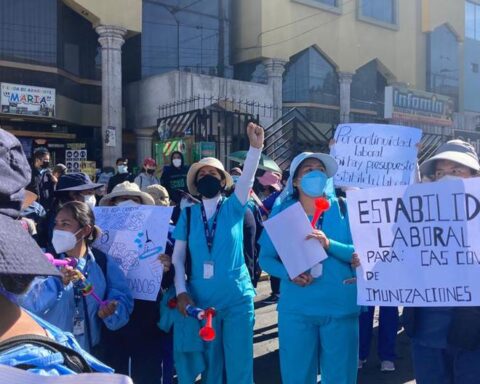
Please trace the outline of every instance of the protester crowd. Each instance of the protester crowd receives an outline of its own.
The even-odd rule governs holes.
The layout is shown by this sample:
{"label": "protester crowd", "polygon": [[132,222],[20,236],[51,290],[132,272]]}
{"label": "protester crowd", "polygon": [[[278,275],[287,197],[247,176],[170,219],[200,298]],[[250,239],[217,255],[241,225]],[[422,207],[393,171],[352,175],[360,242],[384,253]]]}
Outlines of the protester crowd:
{"label": "protester crowd", "polygon": [[[259,166],[264,137],[263,128],[250,122],[246,130],[250,146],[242,165],[228,171],[217,158],[205,158],[188,166],[181,152],[172,152],[170,164],[159,170],[154,159],[146,158],[140,175],[130,174],[126,157],[117,159],[115,172],[107,168],[95,183],[84,173],[68,173],[62,164],[51,166],[49,153],[44,147],[36,150],[30,167],[17,139],[0,128],[0,339],[0,363],[46,375],[58,375],[88,372],[115,372],[131,376],[135,383],[173,383],[175,374],[180,383],[193,383],[200,374],[204,383],[253,384],[253,329],[255,317],[253,299],[262,270],[270,275],[272,295],[264,301],[265,305],[277,303],[280,353],[279,367],[284,384],[314,384],[321,373],[322,384],[354,384],[369,355],[372,333],[374,308],[357,306],[356,269],[360,263],[354,248],[343,191],[332,183],[339,164],[329,154],[304,152],[293,158],[289,170],[282,173]],[[402,322],[412,339],[412,354],[417,384],[471,384],[480,382],[480,311],[477,307],[463,308],[406,308]],[[166,249],[156,257],[163,268],[162,287],[155,301],[134,300],[125,275],[112,256],[96,248],[95,243],[103,231],[96,224],[94,206],[131,207],[140,205],[174,207]],[[314,225],[307,241],[318,241],[329,258],[291,279],[262,223],[297,203]],[[471,145],[458,139],[439,147],[434,155],[419,167],[425,180],[475,177],[480,169],[477,154]],[[381,372],[395,372],[395,342],[400,323],[398,307],[381,307],[378,343]],[[217,334],[212,341],[203,341],[197,336],[203,323],[192,317],[192,309],[198,308],[216,308],[211,325]],[[318,197],[326,198],[330,208],[314,221]]]}

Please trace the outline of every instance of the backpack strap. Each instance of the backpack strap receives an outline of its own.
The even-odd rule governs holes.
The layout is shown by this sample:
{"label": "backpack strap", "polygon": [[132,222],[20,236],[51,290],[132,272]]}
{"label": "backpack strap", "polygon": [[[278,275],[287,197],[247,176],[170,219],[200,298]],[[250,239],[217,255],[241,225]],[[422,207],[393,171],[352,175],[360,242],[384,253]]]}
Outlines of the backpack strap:
{"label": "backpack strap", "polygon": [[343,217],[345,217],[347,213],[347,208],[346,201],[344,197],[338,197],[339,207],[340,207],[340,211]]}
{"label": "backpack strap", "polygon": [[[26,344],[30,344],[38,347],[42,347],[51,351],[54,353],[59,353],[63,356],[65,366],[76,373],[91,373],[93,370],[82,355],[78,352],[45,336],[28,334],[24,335],[16,336],[0,342],[0,354],[6,351]],[[27,364],[21,364],[14,366],[17,368],[26,370],[37,367],[35,365]]]}
{"label": "backpack strap", "polygon": [[[107,257],[105,253],[95,248],[91,248],[93,254],[95,258],[95,261],[100,268],[107,283]],[[85,323],[86,327],[85,332],[87,337],[88,345],[93,349],[93,343],[92,339],[90,319],[89,319],[87,306],[86,297],[82,295],[83,304],[85,312]],[[104,332],[103,328],[106,328],[102,320],[102,333]]]}
{"label": "backpack strap", "polygon": [[191,254],[189,248],[188,240],[190,232],[191,214],[191,207],[187,207],[185,208],[186,212],[186,234],[187,244],[186,251],[185,272],[187,277],[187,281],[189,281],[191,277],[192,270],[191,259]]}
{"label": "backpack strap", "polygon": [[95,258],[95,261],[98,265],[102,271],[102,272],[104,276],[106,280],[107,278],[107,258],[106,254],[98,249],[94,248],[91,248],[93,254]]}

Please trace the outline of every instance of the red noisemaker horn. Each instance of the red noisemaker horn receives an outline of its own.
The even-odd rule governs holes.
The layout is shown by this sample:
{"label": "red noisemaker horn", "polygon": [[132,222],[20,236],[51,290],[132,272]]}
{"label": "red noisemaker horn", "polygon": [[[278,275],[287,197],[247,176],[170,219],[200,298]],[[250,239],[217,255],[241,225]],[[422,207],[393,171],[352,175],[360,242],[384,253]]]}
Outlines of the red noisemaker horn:
{"label": "red noisemaker horn", "polygon": [[315,204],[315,212],[313,218],[311,222],[312,228],[316,228],[317,223],[319,219],[324,212],[330,208],[330,204],[328,200],[322,197],[318,198],[316,198],[314,202]]}

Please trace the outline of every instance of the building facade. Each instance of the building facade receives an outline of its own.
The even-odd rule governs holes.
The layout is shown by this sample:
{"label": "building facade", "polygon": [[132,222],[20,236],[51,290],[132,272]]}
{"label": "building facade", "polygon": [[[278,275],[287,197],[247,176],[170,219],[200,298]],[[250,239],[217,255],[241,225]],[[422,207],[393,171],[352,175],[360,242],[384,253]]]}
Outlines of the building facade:
{"label": "building facade", "polygon": [[473,137],[480,124],[480,101],[478,97],[480,54],[480,2],[475,0],[103,0],[1,0],[0,5],[0,82],[2,86],[2,108],[0,112],[0,126],[20,136],[29,154],[35,146],[47,145],[62,162],[68,147],[88,149],[88,159],[111,166],[122,153],[140,161],[151,154],[164,122],[162,112],[170,105],[183,105],[182,113],[193,107],[192,100],[204,99],[201,111],[222,110],[231,113],[248,115],[250,105],[259,107],[254,114],[267,127],[293,106],[301,111],[319,131],[328,134],[340,122],[398,123],[422,127],[425,132],[449,136],[466,131]]}
{"label": "building facade", "polygon": [[[466,115],[472,108],[475,81],[466,86],[467,71],[474,56],[479,54],[472,40],[465,33],[472,7],[477,9],[478,5],[455,0],[417,0],[413,1],[381,0],[247,0],[236,2],[235,12],[238,16],[233,23],[234,36],[233,59],[236,79],[264,82],[264,69],[261,64],[267,57],[286,61],[283,77],[283,106],[300,108],[323,131],[341,122],[386,122],[413,125],[423,128],[425,132],[451,135],[455,128],[470,130],[474,129]],[[407,94],[412,103],[401,106],[391,104],[397,99],[391,97],[392,92],[397,95]],[[442,110],[435,111],[422,106],[435,104],[436,100],[441,100]],[[427,100],[420,106],[418,100]]]}

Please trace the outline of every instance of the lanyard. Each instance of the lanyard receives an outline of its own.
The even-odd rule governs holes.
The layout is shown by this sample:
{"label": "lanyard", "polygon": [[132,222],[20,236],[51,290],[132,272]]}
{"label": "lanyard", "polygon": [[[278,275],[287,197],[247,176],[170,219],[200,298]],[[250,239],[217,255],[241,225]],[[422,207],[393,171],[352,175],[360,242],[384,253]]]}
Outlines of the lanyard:
{"label": "lanyard", "polygon": [[217,205],[213,220],[212,227],[212,229],[210,230],[207,219],[206,214],[205,208],[203,202],[201,204],[201,212],[203,221],[206,240],[209,251],[211,251],[213,245],[213,241],[215,236],[216,229],[218,216],[219,211],[223,201],[222,197]]}

